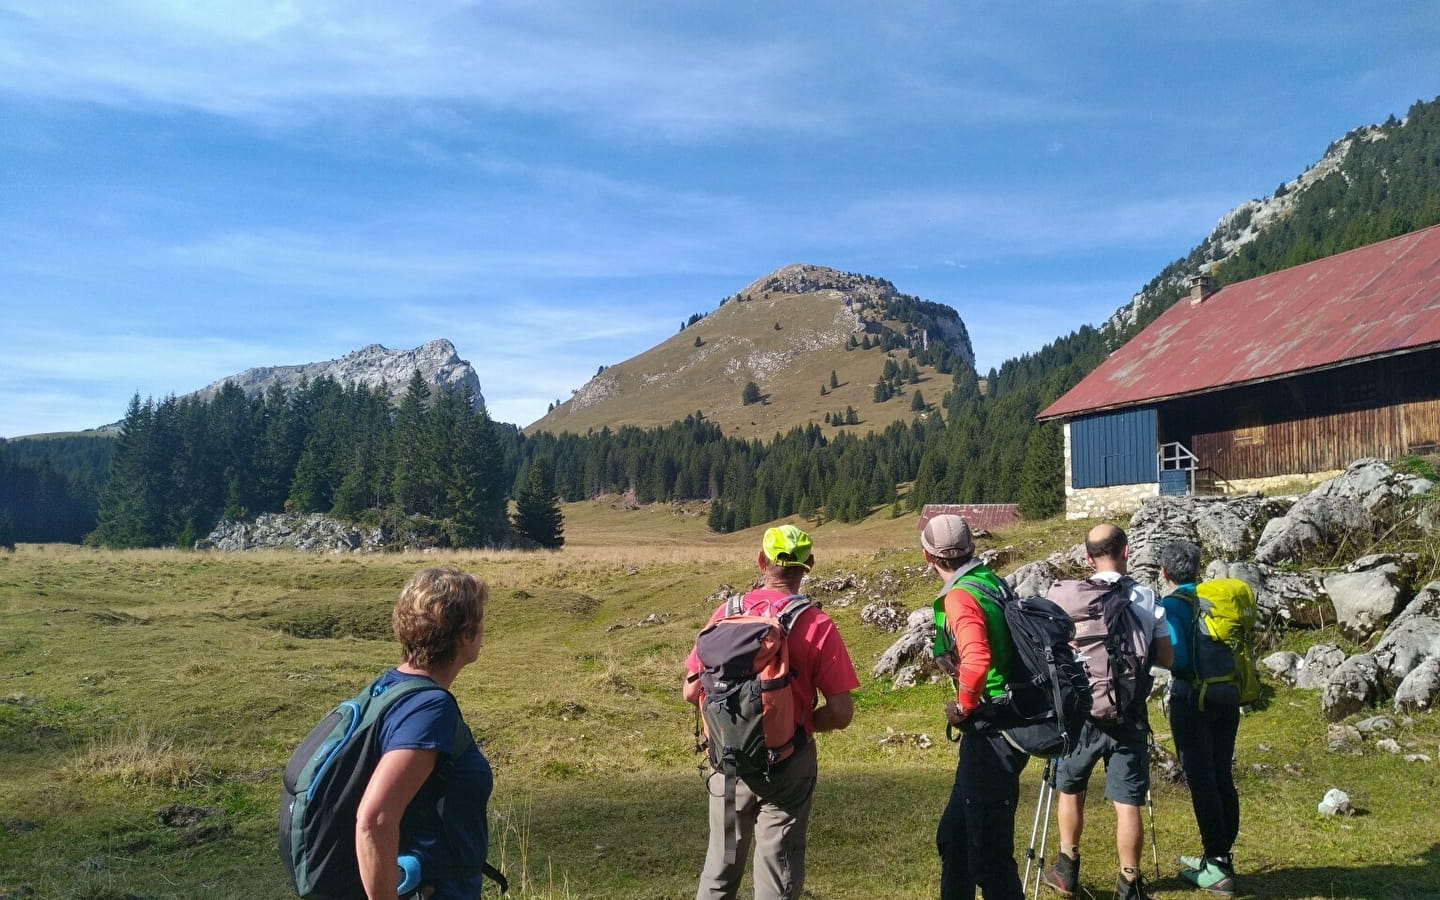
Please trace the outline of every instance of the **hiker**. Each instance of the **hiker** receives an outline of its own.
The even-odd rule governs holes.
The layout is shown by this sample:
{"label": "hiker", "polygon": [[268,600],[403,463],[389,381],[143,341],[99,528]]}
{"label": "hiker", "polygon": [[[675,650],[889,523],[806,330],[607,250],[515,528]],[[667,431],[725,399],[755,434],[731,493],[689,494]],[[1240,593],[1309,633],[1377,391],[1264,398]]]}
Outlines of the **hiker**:
{"label": "hiker", "polygon": [[1203,856],[1181,856],[1179,877],[1188,884],[1222,896],[1233,896],[1236,886],[1231,851],[1240,826],[1240,805],[1232,770],[1240,713],[1239,703],[1205,703],[1191,681],[1196,679],[1195,658],[1196,583],[1201,554],[1198,546],[1188,541],[1173,541],[1162,548],[1159,559],[1161,583],[1168,593],[1160,601],[1166,612],[1174,648],[1169,704],[1171,732],[1191,796],[1193,809],[1203,846]]}
{"label": "hiker", "polygon": [[397,895],[397,859],[402,852],[419,859],[421,883],[431,900],[472,900],[480,894],[488,842],[486,809],[493,785],[491,767],[464,727],[458,704],[448,690],[462,669],[477,659],[483,640],[488,587],[482,579],[450,566],[419,570],[403,588],[393,611],[392,628],[401,646],[401,663],[381,676],[379,685],[394,685],[409,680],[426,680],[446,690],[423,690],[403,696],[386,711],[378,732],[382,755],[362,795],[356,817],[355,850],[368,900],[393,900]]}
{"label": "hiker", "polygon": [[[1103,760],[1105,768],[1105,797],[1113,802],[1116,814],[1116,844],[1120,870],[1115,893],[1116,900],[1149,900],[1139,871],[1144,837],[1141,809],[1149,793],[1149,728],[1146,702],[1153,682],[1149,674],[1151,664],[1169,668],[1173,654],[1170,632],[1154,591],[1127,577],[1128,540],[1124,530],[1108,522],[1091,528],[1085,543],[1087,561],[1095,571],[1090,579],[1056,581],[1047,596],[1068,612],[1080,628],[1077,644],[1091,674],[1092,712],[1083,726],[1077,748],[1058,761],[1055,778],[1060,849],[1053,865],[1042,872],[1042,880],[1066,899],[1074,896],[1078,888],[1079,852],[1088,782],[1096,764]],[[1102,606],[1109,615],[1096,615]]]}
{"label": "hiker", "polygon": [[[805,879],[806,836],[817,775],[817,757],[813,734],[847,728],[854,714],[851,693],[860,684],[844,642],[833,621],[818,606],[807,602],[790,623],[788,640],[790,721],[777,725],[793,737],[782,751],[789,755],[761,773],[728,780],[733,793],[728,803],[719,766],[707,781],[709,834],[707,853],[696,894],[697,900],[731,900],[737,896],[747,857],[753,844],[755,900],[789,900],[800,897]],[[746,616],[775,616],[798,598],[801,583],[814,564],[811,536],[791,524],[766,530],[757,559],[760,574],[757,588],[746,593],[736,604]],[[685,701],[703,705],[702,665],[698,649],[691,649],[682,691]],[[713,611],[707,631],[731,612],[729,601]],[[727,806],[734,819],[733,828],[727,828]]]}
{"label": "hiker", "polygon": [[943,707],[948,725],[962,730],[954,785],[937,829],[936,843],[940,861],[940,900],[972,900],[978,886],[986,900],[1021,900],[1023,893],[1014,854],[1014,825],[1020,774],[1030,757],[1004,738],[998,722],[990,721],[981,710],[984,699],[1002,697],[1015,650],[998,604],[965,588],[979,581],[1003,592],[1001,578],[973,556],[974,542],[966,520],[958,515],[944,514],[929,519],[920,536],[924,559],[945,582],[935,599],[938,628],[937,649],[942,641],[952,646],[952,654],[937,654],[937,661],[957,682],[957,696]]}

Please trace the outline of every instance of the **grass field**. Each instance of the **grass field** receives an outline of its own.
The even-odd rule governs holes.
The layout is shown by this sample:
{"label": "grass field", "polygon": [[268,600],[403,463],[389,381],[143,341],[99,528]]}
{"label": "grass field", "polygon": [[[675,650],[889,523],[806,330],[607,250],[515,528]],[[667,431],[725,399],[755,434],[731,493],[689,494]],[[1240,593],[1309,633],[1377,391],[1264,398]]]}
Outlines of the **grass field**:
{"label": "grass field", "polygon": [[[697,510],[606,503],[567,506],[567,547],[561,553],[469,553],[354,557],[101,550],[24,544],[0,563],[0,898],[280,898],[288,896],[274,841],[279,772],[294,745],[323,713],[396,659],[387,616],[399,585],[419,566],[453,562],[490,580],[493,594],[483,654],[461,677],[454,691],[496,771],[492,851],[520,898],[680,898],[692,896],[705,842],[705,789],[697,770],[691,709],[677,697],[681,661],[720,584],[747,585],[759,532],[710,536]],[[1363,757],[1328,753],[1316,694],[1281,690],[1242,723],[1237,764],[1245,820],[1236,852],[1244,888],[1257,897],[1440,897],[1440,854],[1432,809],[1440,763],[1414,763],[1368,748]],[[943,738],[940,685],[895,691],[868,672],[893,637],[859,621],[863,598],[846,607],[821,594],[845,634],[863,681],[851,729],[821,738],[821,779],[810,841],[808,898],[924,898],[937,893],[933,830],[952,781],[956,749]],[[881,515],[857,526],[825,525],[815,530],[819,578],[850,571],[875,583],[889,569],[908,608],[927,602],[935,583],[920,573],[913,518]],[[1198,844],[1184,788],[1156,785],[1155,804],[1162,877],[1153,883],[1157,897],[1190,896],[1174,876],[1173,855],[1195,852]],[[1082,882],[1097,897],[1107,897],[1114,881],[1112,818],[1096,789],[1088,810]],[[1030,560],[1077,539],[1085,526],[1052,521],[983,540],[981,545],[1016,544]],[[1438,759],[1436,719],[1424,714],[1401,726],[1397,741]],[[1314,808],[1329,786],[1347,789],[1362,815],[1326,820]],[[1022,788],[1018,844],[1027,843],[1040,766],[1032,763]],[[933,746],[881,741],[890,732],[930,736]]]}

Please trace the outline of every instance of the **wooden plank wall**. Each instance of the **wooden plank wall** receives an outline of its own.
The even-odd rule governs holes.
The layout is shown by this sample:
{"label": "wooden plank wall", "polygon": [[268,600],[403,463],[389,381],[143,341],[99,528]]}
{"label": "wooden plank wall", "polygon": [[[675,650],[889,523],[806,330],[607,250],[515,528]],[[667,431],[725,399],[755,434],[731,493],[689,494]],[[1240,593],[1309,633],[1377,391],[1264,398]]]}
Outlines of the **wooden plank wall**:
{"label": "wooden plank wall", "polygon": [[1191,448],[1199,458],[1201,466],[1213,469],[1223,478],[1248,478],[1342,469],[1358,458],[1370,456],[1393,459],[1411,452],[1433,452],[1440,443],[1440,399],[1408,402],[1366,410],[1345,411],[1269,424],[1232,428],[1193,435]]}

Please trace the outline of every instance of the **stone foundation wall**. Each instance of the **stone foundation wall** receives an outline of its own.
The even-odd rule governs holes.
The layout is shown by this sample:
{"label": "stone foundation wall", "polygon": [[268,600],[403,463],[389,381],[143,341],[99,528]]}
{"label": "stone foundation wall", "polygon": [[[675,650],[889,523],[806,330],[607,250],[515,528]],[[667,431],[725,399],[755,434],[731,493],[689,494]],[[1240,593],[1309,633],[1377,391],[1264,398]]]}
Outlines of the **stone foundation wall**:
{"label": "stone foundation wall", "polygon": [[1090,488],[1075,489],[1066,484],[1066,519],[1097,518],[1112,519],[1127,516],[1137,511],[1146,499],[1159,496],[1159,483],[1144,483]]}
{"label": "stone foundation wall", "polygon": [[[1064,464],[1066,476],[1066,518],[1071,520],[1086,518],[1117,518],[1135,513],[1147,498],[1159,496],[1159,483],[1147,483],[1076,489],[1071,485],[1071,442],[1070,423],[1066,422],[1063,427],[1064,443]],[[1228,480],[1220,485],[1227,496],[1258,492],[1262,493],[1279,488],[1294,486],[1302,492],[1307,489],[1300,485],[1314,486],[1340,475],[1345,470],[1330,470],[1316,473],[1304,473]]]}
{"label": "stone foundation wall", "polygon": [[1296,485],[1300,494],[1306,492],[1311,488],[1342,474],[1344,470],[1338,469],[1315,473],[1282,475],[1228,480],[1221,484],[1225,494],[1230,495],[1254,492],[1264,493],[1277,488]]}

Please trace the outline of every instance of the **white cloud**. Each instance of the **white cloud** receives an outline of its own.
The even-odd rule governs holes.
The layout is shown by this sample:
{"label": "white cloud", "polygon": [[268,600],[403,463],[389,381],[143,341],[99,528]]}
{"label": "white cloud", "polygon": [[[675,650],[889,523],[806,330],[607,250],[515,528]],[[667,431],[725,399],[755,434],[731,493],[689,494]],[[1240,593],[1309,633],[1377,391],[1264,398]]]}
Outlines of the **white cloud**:
{"label": "white cloud", "polygon": [[434,99],[583,119],[596,128],[652,129],[664,135],[691,138],[763,121],[803,128],[812,116],[787,104],[782,92],[793,71],[807,65],[804,53],[772,36],[730,40],[700,30],[659,32],[649,27],[643,9],[626,17],[588,4],[353,0],[290,2],[234,0],[194,4],[132,1],[61,6],[46,2],[11,2],[0,29],[0,82],[22,94],[116,104],[168,104],[246,119],[273,120],[352,102]]}

